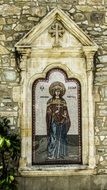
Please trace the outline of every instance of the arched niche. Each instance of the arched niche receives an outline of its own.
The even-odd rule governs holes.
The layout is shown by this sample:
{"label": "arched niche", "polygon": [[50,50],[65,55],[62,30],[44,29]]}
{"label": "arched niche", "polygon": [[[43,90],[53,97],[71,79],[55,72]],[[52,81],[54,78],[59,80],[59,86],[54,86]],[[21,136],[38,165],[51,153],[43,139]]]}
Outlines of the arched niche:
{"label": "arched niche", "polygon": [[[34,81],[32,88],[32,132],[33,130],[32,137],[32,161],[33,165],[38,164],[71,164],[73,163],[78,164],[82,164],[82,138],[81,113],[82,115],[81,108],[81,87],[80,83],[78,79],[72,78],[68,78],[68,77],[65,71],[59,68],[54,68],[48,71],[45,78],[39,78]],[[65,94],[57,99],[49,93],[49,87],[54,83],[57,89],[57,82],[64,85],[65,89]],[[64,137],[64,129],[67,130],[67,125],[64,124],[67,119],[66,117],[69,117],[70,123],[69,129]],[[65,100],[67,105],[68,115],[64,117],[65,105],[58,101],[62,99],[65,103]],[[51,110],[52,108],[51,113],[47,114],[48,101],[52,101],[50,106]],[[56,128],[55,134],[52,130],[52,123],[55,118]],[[46,115],[51,118],[46,123]],[[47,126],[49,126],[49,134],[48,136]],[[50,150],[50,146],[51,146],[55,146]],[[52,137],[54,139],[54,143],[53,141]],[[60,120],[58,123],[58,119]],[[51,151],[51,153],[48,152]],[[50,158],[49,156],[50,153]]]}

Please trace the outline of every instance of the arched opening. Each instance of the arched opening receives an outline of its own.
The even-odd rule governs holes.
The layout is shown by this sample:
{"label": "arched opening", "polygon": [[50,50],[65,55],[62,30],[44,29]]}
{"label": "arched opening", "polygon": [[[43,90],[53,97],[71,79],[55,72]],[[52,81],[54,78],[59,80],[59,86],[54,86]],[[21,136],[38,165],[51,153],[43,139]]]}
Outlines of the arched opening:
{"label": "arched opening", "polygon": [[65,71],[59,68],[54,68],[48,71],[45,78],[39,78],[34,81],[32,88],[32,165],[39,164],[74,164],[72,163],[78,164],[82,164],[82,127],[81,120],[82,122],[81,115],[81,86],[79,80],[75,78],[68,78],[68,77]]}

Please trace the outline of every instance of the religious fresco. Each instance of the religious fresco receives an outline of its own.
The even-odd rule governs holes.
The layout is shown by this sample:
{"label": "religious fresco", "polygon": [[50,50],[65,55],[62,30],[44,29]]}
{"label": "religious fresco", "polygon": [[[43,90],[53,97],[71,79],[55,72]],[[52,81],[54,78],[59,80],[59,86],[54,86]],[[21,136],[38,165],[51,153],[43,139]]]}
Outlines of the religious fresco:
{"label": "religious fresco", "polygon": [[39,79],[34,82],[32,92],[33,97],[32,100],[33,107],[32,112],[32,120],[33,142],[32,151],[33,149],[32,158],[33,164],[61,164],[78,163],[82,163],[81,152],[82,152],[81,147],[81,109],[80,105],[81,101],[80,96],[80,84],[78,80],[72,78],[68,80],[66,73],[60,69],[57,68],[50,71],[47,75],[45,79]]}

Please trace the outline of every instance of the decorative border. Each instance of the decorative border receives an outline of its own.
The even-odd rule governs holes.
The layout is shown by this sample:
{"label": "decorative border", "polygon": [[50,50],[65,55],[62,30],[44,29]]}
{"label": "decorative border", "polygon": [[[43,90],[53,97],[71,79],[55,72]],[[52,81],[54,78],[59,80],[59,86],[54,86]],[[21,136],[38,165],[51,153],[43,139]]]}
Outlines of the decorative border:
{"label": "decorative border", "polygon": [[[32,86],[32,164],[35,165],[39,165],[37,164],[41,165],[54,164],[82,164],[82,121],[81,117],[82,119],[81,102],[81,85],[78,79],[74,78],[68,78],[67,74],[66,73],[63,69],[57,68],[52,68],[52,69],[48,71],[45,78],[42,78],[42,77],[35,80]],[[38,82],[42,81],[49,82],[49,78],[50,74],[54,72],[54,71],[58,71],[62,73],[63,74],[65,78],[65,82],[70,82],[75,81],[75,82],[77,85],[78,104],[78,132],[79,136],[78,134],[79,147],[78,151],[79,157],[78,161],[76,160],[77,161],[66,160],[62,161],[64,160],[60,160],[56,161],[58,160],[52,161],[54,160],[45,161],[41,163],[39,163],[35,162],[36,158],[35,141],[35,122],[36,118],[35,115],[36,117],[35,108],[36,103],[35,100],[35,89]]]}

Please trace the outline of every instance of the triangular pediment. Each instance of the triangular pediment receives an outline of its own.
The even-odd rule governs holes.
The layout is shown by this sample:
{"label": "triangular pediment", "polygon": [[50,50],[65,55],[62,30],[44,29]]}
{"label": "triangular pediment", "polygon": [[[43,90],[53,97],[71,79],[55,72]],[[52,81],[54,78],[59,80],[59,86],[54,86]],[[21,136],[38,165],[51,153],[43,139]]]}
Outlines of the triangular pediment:
{"label": "triangular pediment", "polygon": [[[55,8],[44,17],[42,21],[31,29],[20,41],[16,43],[16,47],[29,47],[36,46],[34,45],[41,41],[37,39],[41,36],[43,40],[44,38],[44,44],[45,42],[45,37],[47,34],[45,33],[49,33],[49,29],[52,24],[56,22],[60,22],[65,29],[66,33],[66,36],[68,32],[70,36],[69,39],[69,44],[71,38],[71,42],[79,45],[81,44],[83,46],[96,46],[96,44],[91,40],[89,36],[86,35],[84,31],[82,31],[74,21],[64,12],[60,9],[59,8]],[[47,38],[47,42],[48,44],[48,40]]]}

